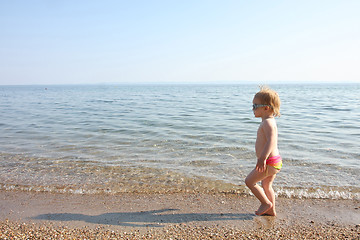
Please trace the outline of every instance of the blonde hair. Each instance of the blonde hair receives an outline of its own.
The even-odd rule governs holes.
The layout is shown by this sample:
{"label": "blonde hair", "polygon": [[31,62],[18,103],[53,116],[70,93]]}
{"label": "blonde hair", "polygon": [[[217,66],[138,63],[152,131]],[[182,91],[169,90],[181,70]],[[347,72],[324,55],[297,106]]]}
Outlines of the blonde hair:
{"label": "blonde hair", "polygon": [[273,111],[273,115],[276,116],[280,117],[280,108],[281,102],[278,93],[275,91],[266,86],[260,86],[260,90],[259,92],[255,94],[254,98],[259,99],[261,102],[261,104],[268,105],[270,105]]}

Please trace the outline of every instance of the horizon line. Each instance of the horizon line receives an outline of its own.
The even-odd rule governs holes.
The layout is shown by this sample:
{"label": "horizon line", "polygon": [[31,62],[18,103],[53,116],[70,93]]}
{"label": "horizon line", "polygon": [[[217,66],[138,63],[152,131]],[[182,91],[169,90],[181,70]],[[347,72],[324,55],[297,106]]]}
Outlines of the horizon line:
{"label": "horizon line", "polygon": [[282,81],[270,81],[256,82],[252,81],[240,82],[225,81],[221,82],[217,81],[215,82],[107,82],[85,83],[36,83],[14,84],[0,84],[0,86],[55,86],[74,85],[72,86],[79,85],[295,85],[300,84],[309,85],[328,84],[332,85],[333,84],[360,84],[360,82],[352,81],[327,81],[329,82],[323,81],[288,81],[290,82]]}

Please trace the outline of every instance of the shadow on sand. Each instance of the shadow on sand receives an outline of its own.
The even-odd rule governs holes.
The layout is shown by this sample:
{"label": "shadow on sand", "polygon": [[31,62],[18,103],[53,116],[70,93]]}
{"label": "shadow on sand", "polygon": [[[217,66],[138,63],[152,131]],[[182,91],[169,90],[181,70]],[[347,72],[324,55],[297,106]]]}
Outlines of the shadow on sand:
{"label": "shadow on sand", "polygon": [[208,221],[217,221],[240,220],[253,220],[254,214],[245,214],[223,213],[216,214],[202,213],[185,213],[177,214],[172,212],[180,210],[178,209],[161,209],[161,210],[134,212],[128,212],[106,213],[92,216],[90,215],[67,213],[44,214],[31,218],[34,219],[41,220],[64,221],[83,221],[88,223],[112,225],[136,227],[163,227],[162,224],[169,223],[173,223],[175,224],[180,223]]}

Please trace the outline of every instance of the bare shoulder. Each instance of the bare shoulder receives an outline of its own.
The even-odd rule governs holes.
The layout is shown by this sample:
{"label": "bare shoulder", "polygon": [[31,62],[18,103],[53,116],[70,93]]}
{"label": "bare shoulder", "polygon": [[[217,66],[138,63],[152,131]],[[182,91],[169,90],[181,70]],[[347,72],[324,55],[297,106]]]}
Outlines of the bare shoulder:
{"label": "bare shoulder", "polygon": [[262,128],[267,129],[275,129],[277,128],[276,121],[274,118],[267,118],[269,119],[265,119],[262,123],[261,126],[262,124]]}

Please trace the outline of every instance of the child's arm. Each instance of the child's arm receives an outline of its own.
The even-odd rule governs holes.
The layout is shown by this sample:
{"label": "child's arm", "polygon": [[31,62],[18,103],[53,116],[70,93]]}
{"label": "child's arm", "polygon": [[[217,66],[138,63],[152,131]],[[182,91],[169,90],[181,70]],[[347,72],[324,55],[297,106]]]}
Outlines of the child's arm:
{"label": "child's arm", "polygon": [[262,127],[263,132],[266,139],[266,143],[265,144],[262,152],[260,156],[257,161],[256,170],[260,172],[264,172],[266,168],[266,160],[271,153],[276,147],[277,141],[277,136],[276,125],[275,121],[271,119],[268,119],[263,122]]}

